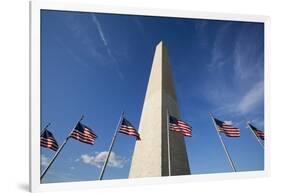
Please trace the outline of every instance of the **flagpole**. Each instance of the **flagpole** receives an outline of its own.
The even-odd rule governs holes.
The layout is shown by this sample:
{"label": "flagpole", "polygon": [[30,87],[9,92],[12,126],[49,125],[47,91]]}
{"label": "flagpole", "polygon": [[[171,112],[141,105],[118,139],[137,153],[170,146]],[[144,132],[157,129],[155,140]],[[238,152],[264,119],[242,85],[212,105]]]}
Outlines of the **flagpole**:
{"label": "flagpole", "polygon": [[47,128],[52,124],[50,123],[49,123],[41,130],[41,134],[39,135],[42,135]]}
{"label": "flagpole", "polygon": [[170,147],[170,138],[169,123],[169,113],[167,109],[167,143],[168,157],[168,173],[170,177],[171,175],[171,162]]}
{"label": "flagpole", "polygon": [[220,140],[224,150],[226,154],[231,167],[232,168],[235,173],[236,171],[236,169],[234,165],[233,160],[232,160],[228,151],[225,145],[219,132],[213,116],[211,113],[209,113],[212,120],[215,128],[217,132],[218,136]]}
{"label": "flagpole", "polygon": [[[71,130],[71,131],[65,140],[57,151],[56,153],[46,168],[41,175],[40,180],[42,181],[43,178],[53,163],[61,151],[68,141],[70,137],[71,133],[72,133],[76,126]],[[78,123],[83,120],[84,116],[82,115],[80,119],[77,123]]]}
{"label": "flagpole", "polygon": [[118,131],[120,127],[121,122],[123,121],[124,113],[125,112],[122,112],[117,126],[113,137],[109,148],[107,156],[101,171],[99,178],[99,180],[102,180],[103,178],[104,173],[109,159],[114,143],[117,136]]}
{"label": "flagpole", "polygon": [[251,130],[251,131],[259,143],[264,150],[264,146],[263,145],[257,136],[251,128],[249,124],[249,120],[247,123],[247,128],[248,126],[249,130]]}

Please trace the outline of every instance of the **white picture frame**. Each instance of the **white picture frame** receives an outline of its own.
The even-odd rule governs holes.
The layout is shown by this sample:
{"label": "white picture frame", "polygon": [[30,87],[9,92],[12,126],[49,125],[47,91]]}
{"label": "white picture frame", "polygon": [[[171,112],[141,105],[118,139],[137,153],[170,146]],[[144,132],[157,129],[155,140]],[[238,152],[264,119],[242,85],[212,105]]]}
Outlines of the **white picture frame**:
{"label": "white picture frame", "polygon": [[[87,3],[82,1],[72,2],[57,2],[46,0],[42,1],[34,1],[30,2],[30,188],[31,192],[40,192],[45,191],[82,189],[110,187],[112,188],[116,187],[142,185],[166,183],[176,183],[197,181],[231,179],[250,178],[270,175],[270,127],[269,122],[270,117],[269,104],[270,77],[269,73],[270,65],[270,18],[266,16],[218,13],[196,12],[192,12],[184,10],[171,10],[153,9],[119,6],[107,6],[96,3]],[[266,130],[264,171],[256,171],[233,173],[224,173],[183,176],[159,177],[124,180],[91,181],[83,182],[51,183],[53,184],[40,184],[40,9],[72,11],[90,12],[103,13],[110,13],[134,15],[162,16],[201,19],[224,20],[255,22],[260,22],[264,23],[265,34],[264,39],[264,55],[265,109],[265,126]]]}

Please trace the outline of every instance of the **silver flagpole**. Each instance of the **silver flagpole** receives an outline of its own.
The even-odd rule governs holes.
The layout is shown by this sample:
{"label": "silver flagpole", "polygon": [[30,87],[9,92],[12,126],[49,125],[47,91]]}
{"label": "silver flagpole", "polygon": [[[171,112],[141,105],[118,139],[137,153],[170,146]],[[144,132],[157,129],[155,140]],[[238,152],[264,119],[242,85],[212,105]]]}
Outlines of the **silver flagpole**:
{"label": "silver flagpole", "polygon": [[[71,131],[70,133],[60,147],[52,159],[49,164],[41,175],[40,180],[42,181],[43,178],[53,163],[63,148],[66,144],[69,139],[71,134],[75,128],[76,126],[71,130]],[[76,123],[78,123],[83,120],[84,116],[82,114],[82,116],[78,122]]]}
{"label": "silver flagpole", "polygon": [[113,137],[109,148],[107,156],[101,171],[99,178],[99,180],[102,180],[103,178],[104,173],[109,159],[114,143],[119,129],[120,127],[121,122],[123,121],[124,113],[125,112],[122,112],[117,126]]}
{"label": "silver flagpole", "polygon": [[213,115],[210,113],[209,113],[212,120],[215,128],[217,132],[218,136],[220,140],[224,150],[226,154],[231,167],[232,168],[235,173],[236,171],[236,169],[234,165],[233,160],[232,160],[226,147],[218,130],[217,125],[215,122]]}
{"label": "silver flagpole", "polygon": [[247,121],[247,128],[248,126],[249,130],[251,130],[251,131],[259,143],[264,150],[264,146],[263,145],[256,134],[254,132],[250,126],[249,123],[249,121]]}
{"label": "silver flagpole", "polygon": [[170,128],[169,123],[169,113],[167,109],[167,143],[168,157],[168,173],[170,177],[171,175],[171,162],[170,147],[170,135],[169,126]]}
{"label": "silver flagpole", "polygon": [[51,124],[52,123],[48,123],[41,131],[40,137],[43,133],[44,133],[44,132]]}

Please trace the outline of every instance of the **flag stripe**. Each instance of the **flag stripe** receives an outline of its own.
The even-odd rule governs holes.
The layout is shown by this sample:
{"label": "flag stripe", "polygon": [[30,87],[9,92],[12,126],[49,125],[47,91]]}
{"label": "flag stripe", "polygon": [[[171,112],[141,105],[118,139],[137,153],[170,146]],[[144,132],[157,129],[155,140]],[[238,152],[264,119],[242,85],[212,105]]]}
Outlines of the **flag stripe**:
{"label": "flag stripe", "polygon": [[58,145],[56,141],[54,139],[50,138],[41,138],[41,141],[43,141],[47,143],[52,143],[53,144]]}
{"label": "flag stripe", "polygon": [[73,133],[74,133],[81,136],[82,137],[90,139],[94,139],[97,137],[94,137],[94,136],[83,133],[77,130],[74,130]]}
{"label": "flag stripe", "polygon": [[140,140],[140,135],[133,125],[127,120],[128,119],[123,118],[121,125],[119,129],[119,132],[124,134],[136,137],[137,140]]}
{"label": "flag stripe", "polygon": [[56,149],[58,148],[58,146],[50,143],[46,143],[42,141],[41,140],[41,145],[47,147],[52,147]]}
{"label": "flag stripe", "polygon": [[43,133],[41,134],[40,141],[40,145],[45,148],[48,148],[54,151],[57,151],[59,146],[58,145],[58,144],[55,139],[52,133],[46,129],[45,129]]}
{"label": "flag stripe", "polygon": [[84,133],[92,136],[93,137],[97,137],[97,135],[92,132],[89,128],[85,128],[84,131]]}
{"label": "flag stripe", "polygon": [[90,140],[83,139],[78,136],[71,136],[72,138],[84,143],[86,143],[92,145],[94,144],[94,141]]}
{"label": "flag stripe", "polygon": [[136,133],[137,135],[137,132],[135,130],[131,129],[124,128],[120,128],[120,132],[121,130],[125,132]]}
{"label": "flag stripe", "polygon": [[90,141],[94,141],[96,139],[94,138],[86,137],[82,135],[75,131],[73,131],[73,134],[72,132],[71,137],[79,138],[82,139]]}
{"label": "flag stripe", "polygon": [[169,116],[169,129],[172,131],[178,132],[185,136],[191,137],[192,135],[192,127],[188,124],[187,123],[172,116]]}
{"label": "flag stripe", "polygon": [[46,145],[42,143],[41,146],[41,147],[48,148],[54,151],[57,151],[58,148],[50,145]]}
{"label": "flag stripe", "polygon": [[240,129],[235,127],[231,124],[224,122],[226,121],[221,121],[215,118],[214,119],[216,124],[218,128],[217,128],[219,132],[223,133],[228,137],[240,137]]}
{"label": "flag stripe", "polygon": [[170,130],[179,131],[184,132],[191,133],[193,132],[189,130],[185,130],[178,128],[170,128]]}
{"label": "flag stripe", "polygon": [[137,137],[139,137],[139,135],[134,132],[128,132],[121,130],[119,132],[124,134],[131,135]]}
{"label": "flag stripe", "polygon": [[129,129],[125,126],[124,128],[124,125],[122,125],[119,131],[121,133],[129,135],[133,135],[134,136],[139,137],[139,136],[138,132],[134,129]]}
{"label": "flag stripe", "polygon": [[53,147],[58,147],[58,144],[56,143],[54,143],[45,139],[41,139],[41,143],[44,144],[42,143],[47,144],[49,144],[55,146]]}
{"label": "flag stripe", "polygon": [[263,140],[264,140],[264,132],[260,130],[253,126],[254,125],[249,124],[250,128],[251,129],[252,129],[257,137]]}
{"label": "flag stripe", "polygon": [[72,133],[70,137],[75,139],[85,141],[90,142],[90,143],[95,141],[95,140],[87,138],[81,137],[81,135],[76,134],[78,133],[73,133],[73,135]]}
{"label": "flag stripe", "polygon": [[177,130],[171,129],[171,131],[174,131],[179,132],[184,135],[187,136],[191,136],[193,134],[190,132],[186,132],[181,130]]}
{"label": "flag stripe", "polygon": [[69,137],[84,143],[88,144],[93,145],[97,137],[97,136],[91,129],[80,122],[78,122],[78,123]]}
{"label": "flag stripe", "polygon": [[71,138],[85,140],[85,141],[94,142],[95,140],[96,139],[83,137],[82,136],[76,133],[72,133],[70,136]]}

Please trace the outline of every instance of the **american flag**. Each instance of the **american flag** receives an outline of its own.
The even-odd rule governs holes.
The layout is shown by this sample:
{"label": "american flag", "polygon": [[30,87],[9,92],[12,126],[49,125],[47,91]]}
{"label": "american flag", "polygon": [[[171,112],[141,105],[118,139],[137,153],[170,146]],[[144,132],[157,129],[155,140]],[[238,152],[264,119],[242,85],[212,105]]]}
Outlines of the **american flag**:
{"label": "american flag", "polygon": [[80,122],[78,122],[78,123],[70,135],[70,138],[72,138],[84,143],[88,144],[93,145],[97,137],[97,135],[88,127]]}
{"label": "american flag", "polygon": [[248,124],[250,128],[251,129],[252,129],[257,137],[263,140],[264,140],[264,132],[258,129],[249,123]]}
{"label": "american flag", "polygon": [[179,132],[185,136],[191,137],[192,135],[192,127],[188,124],[187,123],[172,116],[169,116],[169,126],[170,130],[174,131]]}
{"label": "american flag", "polygon": [[134,127],[129,121],[124,118],[123,118],[119,131],[121,133],[128,135],[135,136],[136,138],[136,140],[141,140],[140,135]]}
{"label": "american flag", "polygon": [[218,131],[225,134],[226,136],[231,137],[240,137],[240,129],[233,126],[231,122],[225,121],[221,121],[215,118],[214,117],[215,122],[218,127]]}
{"label": "american flag", "polygon": [[43,133],[41,135],[40,139],[40,143],[42,147],[48,148],[54,151],[57,151],[59,146],[52,133],[46,129],[45,129]]}

